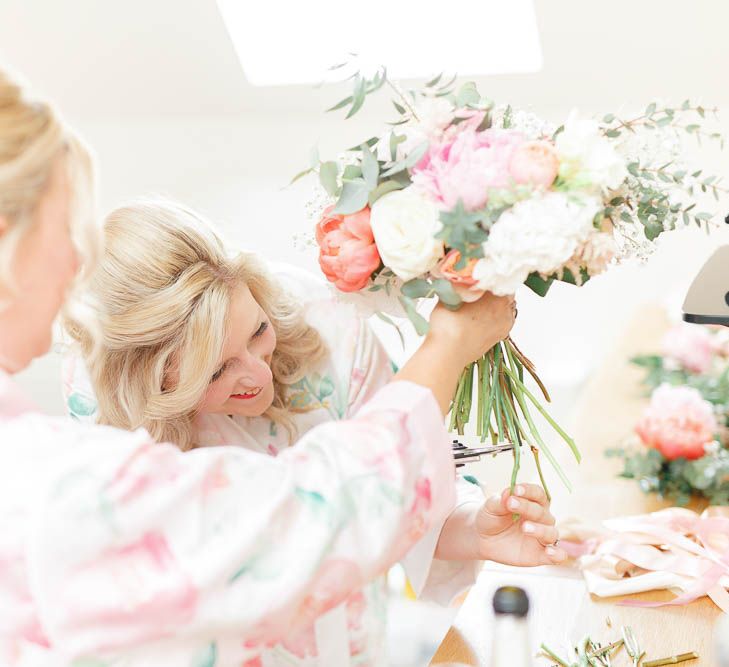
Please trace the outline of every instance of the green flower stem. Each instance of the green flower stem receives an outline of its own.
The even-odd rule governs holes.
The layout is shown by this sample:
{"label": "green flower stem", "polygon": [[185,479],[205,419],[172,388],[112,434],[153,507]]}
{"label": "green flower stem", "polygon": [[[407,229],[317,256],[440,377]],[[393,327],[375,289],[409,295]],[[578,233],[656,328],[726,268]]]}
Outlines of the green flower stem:
{"label": "green flower stem", "polygon": [[477,404],[477,436],[481,438],[484,430],[484,409],[484,397],[489,395],[483,389],[485,372],[484,368],[485,358],[480,358],[477,363],[478,374],[477,375],[478,381]]}
{"label": "green flower stem", "polygon": [[581,462],[581,455],[574,442],[571,437],[566,434],[564,430],[560,427],[520,380],[512,373],[510,369],[505,368],[505,372],[515,381],[524,394],[528,398],[568,445],[573,453],[577,461]]}
{"label": "green flower stem", "polygon": [[533,364],[521,351],[511,338],[508,337],[506,347],[508,352],[518,360],[520,369],[519,378],[523,383],[523,368],[527,368],[527,371],[537,384],[544,397],[547,402],[551,402],[551,398],[549,393],[542,381],[536,372],[536,370]]}
{"label": "green flower stem", "polygon": [[520,467],[520,460],[521,450],[520,452],[521,439],[517,430],[518,417],[512,403],[509,394],[509,390],[502,375],[502,389],[507,400],[504,401],[506,408],[505,412],[509,428],[510,439],[513,444],[513,455],[514,459],[510,487],[511,491],[513,492]]}
{"label": "green flower stem", "polygon": [[570,664],[563,660],[548,648],[545,644],[541,644],[540,649],[552,660],[562,667],[570,667]]}
{"label": "green flower stem", "polygon": [[462,392],[463,390],[462,388],[463,372],[459,378],[459,379],[455,395],[452,402],[451,407],[449,429],[451,431],[455,430],[457,415],[458,415]]}
{"label": "green flower stem", "polygon": [[[548,500],[551,502],[551,496],[544,476],[539,457],[539,449],[533,445],[530,445],[530,447],[535,463],[542,487],[544,490]],[[507,352],[511,368],[514,370],[518,368],[521,369],[521,366],[515,357],[515,351],[519,352],[517,346],[509,346],[507,343]],[[523,377],[521,373],[519,377]]]}
{"label": "green flower stem", "polygon": [[517,393],[516,397],[523,415],[527,421],[532,435],[539,446],[540,449],[545,455],[552,465],[565,486],[571,493],[572,487],[561,467],[551,452],[549,448],[543,440],[534,424],[522,394]]}

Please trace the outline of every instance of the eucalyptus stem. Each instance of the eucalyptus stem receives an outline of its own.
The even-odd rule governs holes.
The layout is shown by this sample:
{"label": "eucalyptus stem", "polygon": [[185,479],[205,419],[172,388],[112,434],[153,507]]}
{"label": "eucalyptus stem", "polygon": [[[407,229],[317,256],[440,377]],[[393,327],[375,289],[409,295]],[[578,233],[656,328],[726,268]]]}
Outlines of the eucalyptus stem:
{"label": "eucalyptus stem", "polygon": [[700,656],[695,652],[691,652],[654,660],[643,662],[643,667],[661,667],[665,665],[677,664],[686,661],[699,659]]}
{"label": "eucalyptus stem", "polygon": [[416,113],[414,109],[408,100],[406,96],[399,87],[390,80],[385,73],[385,81],[390,88],[395,92],[408,110],[411,114],[414,120],[418,121],[420,120]]}

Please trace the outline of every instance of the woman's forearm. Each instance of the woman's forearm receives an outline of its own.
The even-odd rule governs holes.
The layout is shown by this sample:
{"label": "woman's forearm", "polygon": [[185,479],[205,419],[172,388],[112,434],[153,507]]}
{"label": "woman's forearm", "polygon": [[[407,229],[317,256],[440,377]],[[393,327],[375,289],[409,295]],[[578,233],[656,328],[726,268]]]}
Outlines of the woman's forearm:
{"label": "woman's forearm", "polygon": [[430,389],[437,401],[444,416],[448,413],[451,401],[456,390],[458,381],[465,365],[460,359],[459,355],[450,347],[427,336],[421,346],[399,372],[395,376],[394,380],[406,380]]}

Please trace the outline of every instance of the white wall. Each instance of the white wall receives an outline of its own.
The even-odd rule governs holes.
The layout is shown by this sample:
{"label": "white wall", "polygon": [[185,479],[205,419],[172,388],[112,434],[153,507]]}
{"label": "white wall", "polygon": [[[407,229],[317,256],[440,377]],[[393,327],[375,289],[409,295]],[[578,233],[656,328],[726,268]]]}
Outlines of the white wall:
{"label": "white wall", "polygon": [[[308,229],[303,207],[314,183],[305,180],[285,189],[290,177],[306,165],[309,148],[318,141],[323,155],[332,155],[340,147],[356,144],[378,129],[371,114],[349,121],[317,113],[244,115],[108,118],[73,118],[74,123],[97,152],[101,177],[101,209],[105,212],[135,195],[162,194],[182,200],[210,216],[233,243],[316,271],[315,255],[295,249],[291,238]],[[555,389],[556,412],[569,420],[569,407],[580,386],[641,303],[672,298],[676,303],[713,247],[729,241],[729,225],[708,237],[697,229],[665,235],[659,251],[645,266],[622,266],[578,289],[557,284],[546,299],[539,299],[526,290],[520,295],[520,314],[514,335]],[[61,413],[58,353],[51,353],[18,377],[47,412]],[[692,156],[706,168],[729,176],[727,154],[691,147]],[[378,329],[384,335],[395,358],[402,359],[402,352],[392,333]],[[548,117],[558,121],[567,113],[568,107],[539,109]],[[729,117],[724,117],[724,133],[729,135]],[[722,211],[729,212],[725,199]]]}

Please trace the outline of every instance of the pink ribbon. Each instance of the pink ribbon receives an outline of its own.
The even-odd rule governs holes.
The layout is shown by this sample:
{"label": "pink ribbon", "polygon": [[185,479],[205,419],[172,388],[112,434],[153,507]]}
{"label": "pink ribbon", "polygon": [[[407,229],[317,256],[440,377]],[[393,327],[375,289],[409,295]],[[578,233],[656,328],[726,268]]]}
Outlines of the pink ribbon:
{"label": "pink ribbon", "polygon": [[[719,608],[729,615],[729,594],[726,589],[729,581],[729,507],[710,507],[700,515],[687,509],[671,508],[650,514],[612,519],[604,522],[604,528],[597,531],[580,526],[567,527],[566,539],[559,542],[585,571],[590,571],[588,586],[593,593],[599,594],[603,584],[613,592],[620,587],[621,578],[627,573],[630,577],[632,590],[643,574],[654,571],[676,576],[676,587],[683,591],[673,599],[663,602],[651,602],[628,599],[620,601],[623,605],[646,608],[687,604],[703,596],[709,596]],[[580,540],[580,533],[588,533],[589,537]],[[647,584],[646,591],[654,586]],[[572,532],[577,539],[570,538]]]}

